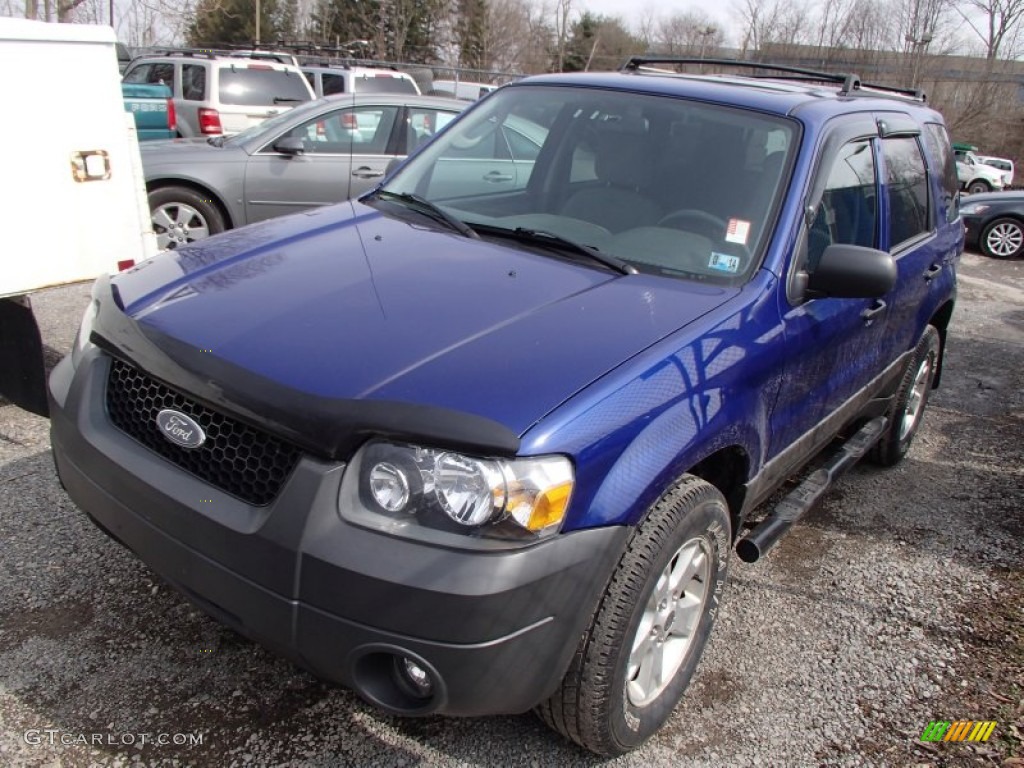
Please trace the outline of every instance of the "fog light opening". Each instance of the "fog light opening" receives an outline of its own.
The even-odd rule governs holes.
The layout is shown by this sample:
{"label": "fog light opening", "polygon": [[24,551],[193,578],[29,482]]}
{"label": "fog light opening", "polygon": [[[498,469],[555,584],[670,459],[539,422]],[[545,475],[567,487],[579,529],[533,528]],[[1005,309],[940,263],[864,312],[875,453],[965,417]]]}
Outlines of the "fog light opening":
{"label": "fog light opening", "polygon": [[406,656],[399,657],[395,656],[395,665],[396,682],[406,694],[415,698],[426,700],[432,697],[434,689],[434,685],[429,672],[414,660]]}
{"label": "fog light opening", "polygon": [[391,713],[405,716],[426,715],[442,710],[448,701],[445,681],[431,663],[409,650],[391,645],[374,644],[357,648],[351,654],[351,684],[357,692],[372,703]]}

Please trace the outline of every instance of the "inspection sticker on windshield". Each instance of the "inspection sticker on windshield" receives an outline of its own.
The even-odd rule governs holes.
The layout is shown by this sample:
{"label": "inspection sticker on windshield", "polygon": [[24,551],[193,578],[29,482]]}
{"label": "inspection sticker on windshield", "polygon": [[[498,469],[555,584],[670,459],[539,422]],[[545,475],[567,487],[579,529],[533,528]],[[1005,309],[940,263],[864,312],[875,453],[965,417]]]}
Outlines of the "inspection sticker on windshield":
{"label": "inspection sticker on windshield", "polygon": [[750,222],[732,217],[728,222],[725,239],[728,242],[736,243],[745,245],[748,239],[750,228]]}
{"label": "inspection sticker on windshield", "polygon": [[733,273],[738,272],[740,262],[739,257],[732,255],[715,252],[712,252],[711,257],[708,264],[709,268],[721,271]]}

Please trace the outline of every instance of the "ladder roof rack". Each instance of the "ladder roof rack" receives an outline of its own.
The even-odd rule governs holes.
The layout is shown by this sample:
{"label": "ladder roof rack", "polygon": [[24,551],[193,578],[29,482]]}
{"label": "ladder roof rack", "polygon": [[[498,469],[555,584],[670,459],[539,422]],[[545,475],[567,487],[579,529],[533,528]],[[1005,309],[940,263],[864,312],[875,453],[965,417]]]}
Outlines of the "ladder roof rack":
{"label": "ladder roof rack", "polygon": [[[753,77],[806,82],[832,83],[840,85],[839,93],[846,96],[869,95],[891,95],[925,101],[925,94],[918,89],[903,88],[863,82],[858,75],[851,73],[836,73],[778,64],[732,59],[718,59],[645,55],[631,57],[620,67],[620,71],[640,73],[647,71],[654,71],[660,74],[676,74],[666,70],[651,70],[652,65],[693,65],[736,68],[755,70]],[[769,72],[782,73],[774,75]]]}

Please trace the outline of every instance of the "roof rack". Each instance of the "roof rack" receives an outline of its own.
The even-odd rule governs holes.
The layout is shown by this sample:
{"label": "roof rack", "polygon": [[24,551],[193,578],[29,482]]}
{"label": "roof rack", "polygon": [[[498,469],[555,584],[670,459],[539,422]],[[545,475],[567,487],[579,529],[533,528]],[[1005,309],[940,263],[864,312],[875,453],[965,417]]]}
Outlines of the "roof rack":
{"label": "roof rack", "polygon": [[268,50],[252,49],[166,47],[151,47],[138,54],[135,58],[147,58],[163,56],[178,56],[190,58],[198,58],[215,59],[219,57],[229,57],[271,61],[296,67],[298,63],[293,55]]}
{"label": "roof rack", "polygon": [[[631,56],[621,67],[619,71],[630,72],[655,71],[666,72],[663,70],[653,70],[650,65],[692,65],[741,68],[763,71],[759,73],[754,73],[753,77],[810,82],[841,83],[840,94],[848,96],[860,95],[864,90],[907,97],[924,102],[926,100],[924,92],[918,89],[910,89],[863,82],[858,75],[851,73],[833,73],[786,65],[731,59],[714,59],[690,57],[650,56]],[[771,75],[764,72],[781,72],[785,75]]]}

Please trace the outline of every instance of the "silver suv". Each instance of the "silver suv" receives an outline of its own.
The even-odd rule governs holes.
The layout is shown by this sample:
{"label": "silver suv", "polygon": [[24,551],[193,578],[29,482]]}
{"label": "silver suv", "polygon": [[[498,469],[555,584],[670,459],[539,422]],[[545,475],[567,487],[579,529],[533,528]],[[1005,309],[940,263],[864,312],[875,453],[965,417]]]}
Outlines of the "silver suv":
{"label": "silver suv", "polygon": [[212,52],[188,51],[143,56],[133,60],[124,73],[124,83],[161,83],[171,87],[177,118],[179,135],[186,137],[228,135],[240,132],[298,104],[313,100],[315,96],[307,81],[296,67],[274,61],[237,56],[227,56]]}

